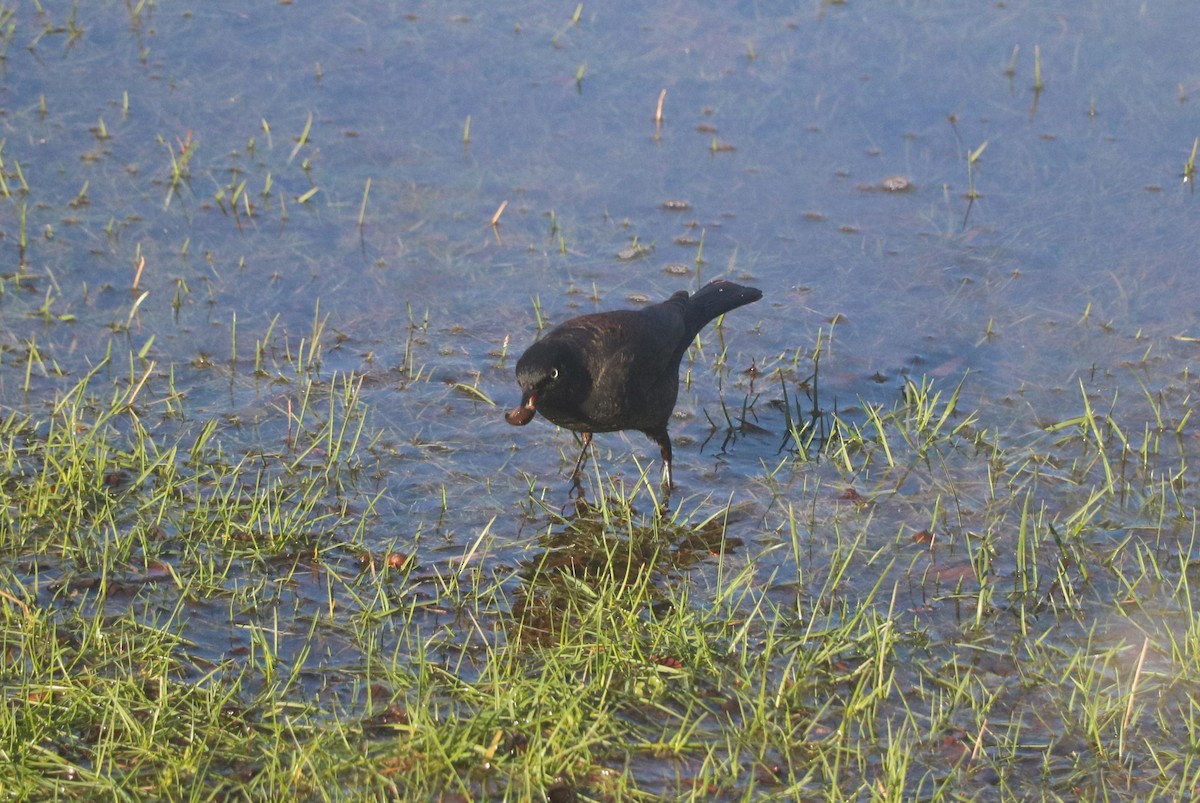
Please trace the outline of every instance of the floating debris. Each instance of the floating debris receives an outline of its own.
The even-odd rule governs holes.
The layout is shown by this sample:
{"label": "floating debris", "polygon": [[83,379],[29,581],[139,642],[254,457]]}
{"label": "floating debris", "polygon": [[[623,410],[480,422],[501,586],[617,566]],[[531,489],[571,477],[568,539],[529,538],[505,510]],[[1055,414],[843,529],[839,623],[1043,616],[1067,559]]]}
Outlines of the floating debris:
{"label": "floating debris", "polygon": [[622,261],[631,261],[645,256],[651,252],[654,248],[641,245],[640,243],[635,243],[631,245],[620,249],[617,253],[617,258]]}
{"label": "floating debris", "polygon": [[878,187],[885,192],[892,192],[899,193],[911,191],[914,187],[907,177],[898,175],[884,178]]}

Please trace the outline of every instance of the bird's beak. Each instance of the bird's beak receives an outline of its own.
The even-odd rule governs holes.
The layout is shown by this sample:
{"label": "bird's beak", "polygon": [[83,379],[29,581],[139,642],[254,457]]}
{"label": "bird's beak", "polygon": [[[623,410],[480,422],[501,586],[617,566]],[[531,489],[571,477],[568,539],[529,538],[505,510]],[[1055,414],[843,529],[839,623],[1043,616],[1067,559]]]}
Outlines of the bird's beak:
{"label": "bird's beak", "polygon": [[524,425],[531,421],[536,411],[536,403],[537,397],[535,391],[531,389],[524,394],[520,405],[507,412],[504,417],[509,425],[520,426]]}

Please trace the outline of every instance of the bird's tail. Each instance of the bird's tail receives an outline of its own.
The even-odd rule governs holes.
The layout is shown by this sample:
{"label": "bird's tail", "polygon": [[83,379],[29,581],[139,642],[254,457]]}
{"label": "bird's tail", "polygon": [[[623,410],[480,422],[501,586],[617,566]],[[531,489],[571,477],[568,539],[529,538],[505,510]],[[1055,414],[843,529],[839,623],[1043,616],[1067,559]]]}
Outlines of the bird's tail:
{"label": "bird's tail", "polygon": [[720,279],[709,283],[687,299],[684,314],[689,343],[711,320],[727,312],[760,299],[763,295],[760,290]]}

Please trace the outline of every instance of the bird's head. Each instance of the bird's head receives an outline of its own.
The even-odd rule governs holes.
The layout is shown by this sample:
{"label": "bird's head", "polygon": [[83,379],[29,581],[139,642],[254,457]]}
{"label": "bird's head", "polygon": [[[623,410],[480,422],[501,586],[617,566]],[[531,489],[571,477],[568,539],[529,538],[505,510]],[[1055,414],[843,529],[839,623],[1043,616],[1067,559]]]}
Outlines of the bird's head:
{"label": "bird's head", "polygon": [[517,363],[516,378],[522,392],[521,403],[505,414],[506,422],[517,426],[526,424],[532,419],[540,404],[550,409],[577,404],[587,397],[591,383],[590,376],[577,348],[573,343],[551,338],[536,342],[526,350]]}

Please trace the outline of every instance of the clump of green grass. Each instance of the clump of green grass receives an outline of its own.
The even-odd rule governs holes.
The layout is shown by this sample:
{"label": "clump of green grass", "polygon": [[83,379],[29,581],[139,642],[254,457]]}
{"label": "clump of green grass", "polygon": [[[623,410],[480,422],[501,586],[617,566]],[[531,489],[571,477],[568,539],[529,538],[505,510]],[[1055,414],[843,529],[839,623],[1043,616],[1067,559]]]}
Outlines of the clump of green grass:
{"label": "clump of green grass", "polygon": [[[0,786],[23,798],[114,795],[132,787],[157,797],[372,797],[789,798],[889,794],[906,797],[1185,796],[1200,777],[1192,749],[1200,724],[1188,694],[1200,666],[1191,572],[1196,546],[1188,393],[1139,376],[1143,393],[1125,397],[1084,381],[1064,412],[1034,432],[1007,433],[971,401],[975,378],[906,378],[890,401],[838,406],[823,378],[831,341],[756,361],[742,374],[720,340],[692,351],[688,373],[712,367],[728,401],[709,415],[716,433],[778,433],[780,456],[734,497],[684,496],[665,506],[652,463],[624,474],[592,461],[585,502],[566,504],[568,483],[544,492],[533,479],[520,512],[490,511],[464,533],[435,538],[442,525],[389,514],[384,439],[372,426],[360,376],[325,373],[326,320],[318,308],[307,331],[290,339],[274,323],[248,337],[237,321],[226,356],[199,358],[191,373],[224,380],[250,400],[237,411],[213,416],[143,353],[111,354],[85,375],[67,379],[49,351],[30,343],[17,369],[61,390],[0,417],[0,637],[5,645],[7,706],[0,707]],[[394,392],[422,392],[431,316],[412,310]],[[445,481],[430,516],[453,516],[460,488]],[[459,382],[444,391],[462,403],[487,403],[479,386]]]}
{"label": "clump of green grass", "polygon": [[1200,147],[1200,137],[1197,137],[1194,141],[1190,156],[1185,164],[1183,172],[1183,179],[1185,183],[1190,183],[1194,189],[1195,169],[1195,165],[1197,152]]}
{"label": "clump of green grass", "polygon": [[253,614],[243,658],[206,659],[184,632],[193,627],[188,609],[227,597],[242,600],[230,611],[254,611],[273,595],[246,567],[269,567],[286,584],[306,559],[356,550],[378,496],[354,490],[366,442],[359,378],[346,375],[301,383],[286,407],[276,407],[275,446],[251,451],[229,448],[217,418],[197,421],[195,427],[173,427],[154,410],[163,396],[184,404],[167,386],[172,377],[133,359],[123,374],[110,356],[38,411],[7,411],[0,421],[0,550],[7,555],[0,606],[0,635],[12,660],[8,665],[4,757],[0,786],[21,799],[38,799],[70,789],[83,796],[125,793],[132,786],[169,798],[256,788],[268,793],[292,794],[298,768],[325,763],[323,757],[289,750],[301,740],[338,740],[326,725],[278,706],[297,693],[303,658],[290,665],[280,659],[279,631]]}
{"label": "clump of green grass", "polygon": [[170,142],[160,137],[160,141],[166,146],[170,160],[170,174],[168,184],[168,191],[163,203],[164,209],[168,208],[173,198],[180,193],[190,179],[190,171],[189,166],[199,147],[199,139],[193,139],[193,133],[189,130],[184,138],[176,140],[177,148],[172,146]]}
{"label": "clump of green grass", "polygon": [[[1189,416],[1166,407],[1162,395],[1146,392],[1140,404],[1122,404],[1115,396],[1099,409],[1091,391],[1082,386],[1078,414],[1047,424],[1041,443],[1008,445],[998,432],[979,429],[980,413],[960,409],[967,378],[945,395],[927,380],[907,383],[903,399],[891,408],[868,404],[857,419],[835,414],[824,453],[852,487],[837,498],[853,506],[865,527],[897,530],[896,548],[911,553],[905,573],[921,579],[921,604],[905,619],[918,626],[896,644],[899,652],[928,657],[906,665],[896,683],[908,691],[882,710],[891,734],[927,747],[887,767],[909,791],[937,789],[983,780],[1008,794],[1106,788],[1107,778],[1121,777],[1133,796],[1166,792],[1156,771],[1139,772],[1146,762],[1174,768],[1168,786],[1193,783],[1197,775],[1185,747],[1196,721],[1175,696],[1161,692],[1192,673],[1195,656],[1180,648],[1179,623],[1190,620],[1191,602],[1187,567],[1194,542],[1192,505],[1181,498],[1188,445],[1173,436]],[[951,604],[962,632],[958,640],[931,639],[919,623]],[[1046,756],[1037,775],[1028,758],[1030,752]],[[1146,671],[1156,655],[1166,677]],[[1147,607],[1168,612],[1165,623],[1148,614]],[[1188,721],[1180,730],[1165,725],[1181,715]],[[789,530],[802,526],[789,506]],[[1145,426],[1121,424],[1122,412]],[[899,591],[904,579],[882,580]],[[819,518],[806,523],[816,538]]]}

